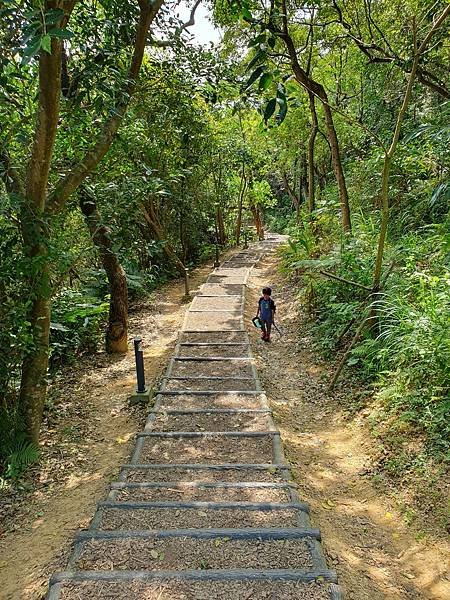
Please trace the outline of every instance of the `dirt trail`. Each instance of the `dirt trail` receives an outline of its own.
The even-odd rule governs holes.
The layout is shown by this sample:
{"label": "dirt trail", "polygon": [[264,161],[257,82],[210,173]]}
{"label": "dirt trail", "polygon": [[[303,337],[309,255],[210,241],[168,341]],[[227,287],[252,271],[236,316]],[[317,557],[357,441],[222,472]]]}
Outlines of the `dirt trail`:
{"label": "dirt trail", "polygon": [[[49,393],[49,400],[54,405],[44,426],[41,440],[42,454],[40,467],[29,476],[29,492],[0,496],[0,599],[5,600],[39,600],[45,596],[50,574],[65,565],[75,531],[88,526],[99,498],[104,497],[110,481],[116,476],[120,465],[130,453],[135,435],[145,421],[145,411],[141,408],[130,410],[127,399],[135,384],[134,365],[134,353],[130,350],[126,356],[112,357],[102,353],[83,359],[64,371],[64,380],[60,380]],[[177,281],[166,285],[155,293],[150,301],[134,309],[130,316],[129,336],[131,349],[133,336],[142,335],[145,342],[144,354],[147,383],[152,387],[156,385],[171,354],[187,308],[181,301],[184,291],[184,282]],[[193,292],[206,278],[212,268],[208,264],[192,273],[191,286]]]}
{"label": "dirt trail", "polygon": [[250,324],[262,286],[270,284],[277,304],[280,324],[284,333],[282,340],[275,333],[272,344],[263,344],[254,329],[251,335],[253,353],[257,360],[257,369],[274,411],[274,419],[281,432],[286,455],[293,468],[301,499],[310,504],[313,524],[321,529],[329,564],[337,570],[340,585],[347,600],[450,599],[450,575],[448,570],[449,545],[442,541],[418,540],[392,505],[392,501],[377,490],[367,476],[374,444],[363,422],[346,418],[338,401],[347,393],[343,384],[332,397],[326,392],[326,381],[330,375],[331,367],[321,362],[311,349],[311,339],[307,324],[299,312],[299,304],[291,284],[276,271],[277,261],[273,255],[253,271],[247,295],[246,321]]}

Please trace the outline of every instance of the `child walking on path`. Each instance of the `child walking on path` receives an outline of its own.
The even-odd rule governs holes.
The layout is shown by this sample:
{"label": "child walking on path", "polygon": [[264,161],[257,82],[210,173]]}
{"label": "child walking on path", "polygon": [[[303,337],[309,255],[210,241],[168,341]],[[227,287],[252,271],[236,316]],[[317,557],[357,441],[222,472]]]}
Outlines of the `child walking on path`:
{"label": "child walking on path", "polygon": [[272,325],[273,324],[276,310],[276,305],[271,297],[272,289],[266,286],[262,291],[263,296],[259,299],[258,304],[257,316],[260,320],[262,325],[262,340],[270,343],[270,337]]}

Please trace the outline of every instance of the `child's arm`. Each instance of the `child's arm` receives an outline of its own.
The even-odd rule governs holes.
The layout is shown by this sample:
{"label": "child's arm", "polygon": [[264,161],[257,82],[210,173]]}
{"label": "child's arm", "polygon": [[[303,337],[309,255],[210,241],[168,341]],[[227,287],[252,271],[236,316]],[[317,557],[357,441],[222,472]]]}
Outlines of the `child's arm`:
{"label": "child's arm", "polygon": [[258,306],[257,310],[256,317],[259,317],[260,311],[260,303],[258,300]]}
{"label": "child's arm", "polygon": [[275,303],[272,300],[272,321],[273,323],[275,319],[276,307]]}

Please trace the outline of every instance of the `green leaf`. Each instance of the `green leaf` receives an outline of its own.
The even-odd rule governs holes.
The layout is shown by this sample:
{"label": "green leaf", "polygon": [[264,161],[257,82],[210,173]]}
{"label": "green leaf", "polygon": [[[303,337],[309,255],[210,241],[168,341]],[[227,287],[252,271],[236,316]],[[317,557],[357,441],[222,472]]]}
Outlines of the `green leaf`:
{"label": "green leaf", "polygon": [[265,90],[269,88],[273,80],[273,75],[270,73],[264,73],[261,77],[259,84],[259,89],[261,90]]}
{"label": "green leaf", "polygon": [[67,29],[54,29],[49,32],[49,36],[61,39],[70,39],[74,36],[73,32]]}
{"label": "green leaf", "polygon": [[264,68],[265,67],[261,66],[254,71],[248,80],[243,89],[245,90],[249,88],[261,75],[263,72]]}
{"label": "green leaf", "polygon": [[29,43],[26,47],[23,54],[22,60],[21,62],[22,66],[27,64],[36,53],[40,50],[41,46],[41,37],[36,37],[31,39]]}
{"label": "green leaf", "polygon": [[259,50],[254,57],[247,66],[246,69],[247,72],[251,70],[254,66],[263,62],[266,60],[266,54],[263,52]]}
{"label": "green leaf", "polygon": [[266,35],[267,34],[264,33],[260,34],[255,38],[249,41],[251,42],[248,43],[248,47],[252,47],[257,46],[262,43],[265,43],[266,39]]}
{"label": "green leaf", "polygon": [[279,98],[277,98],[277,101],[280,106],[280,110],[278,114],[277,115],[277,121],[279,125],[283,122],[287,114],[287,103],[286,101]]}
{"label": "green leaf", "polygon": [[244,5],[241,9],[241,14],[244,20],[246,20],[251,21],[253,17],[249,9],[245,6]]}
{"label": "green leaf", "polygon": [[277,89],[277,97],[281,100],[287,101],[286,100],[286,95],[285,88],[282,84],[278,84]]}
{"label": "green leaf", "polygon": [[64,15],[64,11],[60,9],[51,9],[45,12],[44,18],[46,25],[52,25],[57,23],[61,20]]}
{"label": "green leaf", "polygon": [[274,113],[276,106],[276,98],[272,98],[268,103],[265,109],[264,114],[264,120],[267,122]]}
{"label": "green leaf", "polygon": [[41,39],[41,48],[48,53],[51,54],[51,38],[49,34],[45,34]]}

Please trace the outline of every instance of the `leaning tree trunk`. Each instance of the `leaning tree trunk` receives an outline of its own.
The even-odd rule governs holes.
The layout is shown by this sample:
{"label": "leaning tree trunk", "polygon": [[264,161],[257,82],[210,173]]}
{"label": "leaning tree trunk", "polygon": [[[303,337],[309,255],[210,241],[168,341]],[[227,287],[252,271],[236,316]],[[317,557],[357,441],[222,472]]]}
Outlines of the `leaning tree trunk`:
{"label": "leaning tree trunk", "polygon": [[128,290],[125,272],[113,250],[109,228],[104,225],[96,205],[95,199],[87,194],[84,189],[80,191],[80,207],[86,221],[93,242],[99,251],[101,262],[107,276],[110,292],[110,297],[108,326],[106,334],[106,350],[110,353],[125,353],[128,349]]}
{"label": "leaning tree trunk", "polygon": [[[156,0],[152,3],[139,0],[139,15],[133,53],[127,77],[115,108],[106,120],[92,146],[71,170],[57,182],[52,192],[48,195],[48,184],[59,117],[61,78],[61,37],[51,35],[51,53],[41,49],[39,55],[39,90],[33,143],[26,171],[26,181],[22,200],[21,223],[26,254],[33,260],[36,270],[34,278],[35,284],[31,290],[33,296],[28,317],[33,333],[33,340],[22,367],[20,398],[20,409],[23,414],[27,434],[32,441],[38,441],[46,392],[46,383],[48,366],[51,295],[50,261],[48,252],[51,236],[51,225],[53,217],[61,210],[70,196],[97,166],[106,154],[114,139],[135,89],[147,42],[149,27],[165,0]],[[62,4],[64,12],[58,24],[49,25],[49,29],[65,29],[76,1],[72,0],[62,3],[47,0],[41,4],[44,12]]]}
{"label": "leaning tree trunk", "polygon": [[328,139],[330,144],[333,167],[339,191],[341,210],[341,219],[344,232],[351,232],[351,225],[350,212],[347,189],[342,164],[338,140],[334,124],[333,117],[325,89],[322,85],[310,77],[301,66],[299,62],[295,45],[289,32],[286,1],[282,0],[282,20],[283,26],[282,30],[277,29],[272,26],[272,30],[282,38],[288,51],[291,62],[291,67],[297,82],[309,93],[311,93],[319,98],[323,106]]}
{"label": "leaning tree trunk", "polygon": [[334,172],[338,186],[341,208],[341,218],[343,231],[348,233],[351,232],[351,221],[348,194],[341,159],[338,139],[334,124],[332,112],[328,103],[328,99],[324,90],[325,98],[322,102],[324,110],[325,121],[327,130],[328,138],[331,148],[332,162]]}
{"label": "leaning tree trunk", "polygon": [[315,209],[315,188],[314,165],[314,159],[315,141],[318,130],[318,123],[317,114],[315,106],[315,96],[308,90],[309,101],[312,121],[310,134],[308,142],[308,209],[311,214]]}
{"label": "leaning tree trunk", "polygon": [[255,227],[257,232],[258,238],[260,241],[264,240],[264,229],[262,221],[261,213],[259,207],[252,204],[250,207],[253,216]]}
{"label": "leaning tree trunk", "polygon": [[242,172],[240,188],[238,204],[238,210],[236,226],[236,242],[238,246],[240,242],[242,223],[243,202],[247,185],[245,170],[245,165],[243,162],[242,168]]}
{"label": "leaning tree trunk", "polygon": [[217,211],[216,216],[217,220],[218,238],[218,240],[221,247],[225,246],[226,242],[226,236],[225,227],[222,208],[219,206],[217,206]]}
{"label": "leaning tree trunk", "polygon": [[185,265],[179,258],[175,251],[167,239],[165,232],[157,216],[154,204],[151,198],[149,198],[146,204],[142,203],[140,204],[140,208],[145,219],[151,229],[157,240],[163,243],[163,250],[169,260],[174,263],[181,275],[184,277],[186,273]]}

